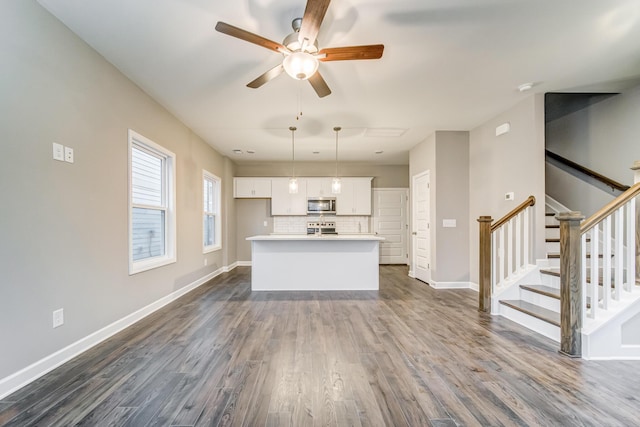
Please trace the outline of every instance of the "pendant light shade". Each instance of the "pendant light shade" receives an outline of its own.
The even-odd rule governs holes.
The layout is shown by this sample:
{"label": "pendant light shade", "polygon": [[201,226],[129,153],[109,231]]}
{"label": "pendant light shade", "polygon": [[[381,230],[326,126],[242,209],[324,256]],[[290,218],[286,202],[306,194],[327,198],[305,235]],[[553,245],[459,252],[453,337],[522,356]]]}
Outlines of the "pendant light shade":
{"label": "pendant light shade", "polygon": [[289,180],[289,193],[294,194],[298,193],[298,182],[295,176],[295,139],[294,134],[297,128],[292,126],[288,128],[290,129],[292,136],[292,174]]}
{"label": "pendant light shade", "polygon": [[342,127],[334,127],[333,129],[336,134],[336,141],[335,145],[336,149],[335,162],[335,176],[332,181],[331,190],[333,194],[341,194],[341,181],[338,175],[338,134]]}

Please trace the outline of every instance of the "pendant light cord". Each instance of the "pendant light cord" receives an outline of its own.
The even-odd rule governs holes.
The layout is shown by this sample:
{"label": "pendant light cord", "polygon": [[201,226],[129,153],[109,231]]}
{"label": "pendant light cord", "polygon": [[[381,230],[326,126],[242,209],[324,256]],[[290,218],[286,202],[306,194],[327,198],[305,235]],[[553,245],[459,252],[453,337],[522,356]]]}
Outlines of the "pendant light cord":
{"label": "pendant light cord", "polygon": [[297,129],[296,127],[292,126],[288,128],[291,132],[292,136],[292,178],[295,178],[295,143],[294,134]]}
{"label": "pendant light cord", "polygon": [[341,127],[335,127],[333,128],[336,133],[336,145],[335,149],[336,151],[335,158],[336,159],[335,166],[335,178],[338,178],[338,133],[341,129]]}

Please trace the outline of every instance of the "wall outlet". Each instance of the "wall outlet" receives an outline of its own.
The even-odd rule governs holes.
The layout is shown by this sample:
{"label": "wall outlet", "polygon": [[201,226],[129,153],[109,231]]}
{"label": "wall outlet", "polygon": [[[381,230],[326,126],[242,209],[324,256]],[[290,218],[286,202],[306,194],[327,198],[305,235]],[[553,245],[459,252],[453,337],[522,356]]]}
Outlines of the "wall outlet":
{"label": "wall outlet", "polygon": [[53,328],[61,327],[64,323],[64,314],[63,309],[58,309],[53,312]]}
{"label": "wall outlet", "polygon": [[265,220],[263,223],[264,227],[267,227],[268,225],[268,221]]}
{"label": "wall outlet", "polygon": [[207,266],[208,262],[208,259],[206,258],[204,258],[204,266]]}
{"label": "wall outlet", "polygon": [[515,197],[514,194],[514,192],[507,192],[509,193],[505,193],[505,200],[508,201],[513,201]]}
{"label": "wall outlet", "polygon": [[74,151],[72,148],[68,147],[64,147],[64,160],[69,163],[74,163]]}
{"label": "wall outlet", "polygon": [[64,161],[64,145],[53,142],[53,159],[56,160],[60,161]]}

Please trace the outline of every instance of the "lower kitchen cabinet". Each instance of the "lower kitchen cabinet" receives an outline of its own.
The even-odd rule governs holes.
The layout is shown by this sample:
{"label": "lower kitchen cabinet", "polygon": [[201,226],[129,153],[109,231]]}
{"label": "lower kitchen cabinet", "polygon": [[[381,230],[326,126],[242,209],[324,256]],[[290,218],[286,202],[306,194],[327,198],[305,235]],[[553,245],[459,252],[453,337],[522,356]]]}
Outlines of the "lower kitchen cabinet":
{"label": "lower kitchen cabinet", "polygon": [[289,193],[289,178],[272,178],[271,183],[271,214],[274,216],[286,216],[307,215],[306,182],[305,178],[298,178],[298,192],[293,194]]}

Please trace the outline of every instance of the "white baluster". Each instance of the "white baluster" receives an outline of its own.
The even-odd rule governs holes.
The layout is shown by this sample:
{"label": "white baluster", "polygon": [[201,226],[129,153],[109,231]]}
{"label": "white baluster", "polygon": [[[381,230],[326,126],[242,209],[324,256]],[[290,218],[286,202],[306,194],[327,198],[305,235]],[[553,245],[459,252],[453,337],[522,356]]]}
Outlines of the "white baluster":
{"label": "white baluster", "polygon": [[603,309],[608,311],[609,303],[611,296],[611,214],[603,220],[603,254],[602,263],[603,289]]}
{"label": "white baluster", "polygon": [[[587,265],[583,262],[581,265],[581,278],[582,282],[581,285],[583,290],[582,295],[582,302],[581,302],[583,309],[582,311],[583,315],[583,325],[587,316],[592,317],[593,311],[587,308],[587,299],[589,292],[589,288],[587,285]],[[581,254],[585,254],[587,251],[587,237],[588,233],[584,233],[581,237]]]}
{"label": "white baluster", "polygon": [[498,254],[498,240],[497,238],[498,232],[493,232],[495,233],[491,233],[492,244],[491,265],[491,277],[492,293],[493,295],[496,288],[497,288],[497,284],[496,280],[497,276]]}
{"label": "white baluster", "polygon": [[613,298],[616,300],[620,300],[621,291],[623,287],[624,279],[624,242],[623,238],[624,220],[624,207],[618,208],[615,213],[615,221],[614,225],[615,229],[615,250],[614,254],[615,268],[615,282],[613,294]]}
{"label": "white baluster", "polygon": [[627,285],[625,288],[628,292],[632,292],[635,288],[636,270],[635,266],[636,256],[636,232],[635,228],[636,218],[636,201],[634,197],[627,203],[627,241],[626,239],[627,247]]}
{"label": "white baluster", "polygon": [[514,238],[514,218],[508,221],[507,226],[507,268],[507,278],[511,278],[513,274],[514,270],[513,266],[514,256],[513,244]]}
{"label": "white baluster", "polygon": [[[598,284],[599,280],[598,263],[599,232],[599,226],[597,225],[591,229],[591,235],[590,254],[591,258],[590,269],[591,306],[592,314],[592,318],[596,318],[599,304],[599,293]],[[587,264],[587,254],[586,251],[583,255],[583,263]]]}
{"label": "white baluster", "polygon": [[531,206],[523,212],[523,264],[526,268],[531,263],[529,257],[529,246],[531,230],[529,218],[530,216]]}
{"label": "white baluster", "polygon": [[499,251],[499,263],[498,280],[501,285],[505,276],[505,252],[504,231],[504,227],[502,227],[498,230],[500,246]]}
{"label": "white baluster", "polygon": [[522,254],[522,250],[521,248],[523,231],[522,228],[522,218],[523,212],[522,212],[516,216],[516,232],[515,255],[515,262],[516,270],[519,274],[523,269]]}

